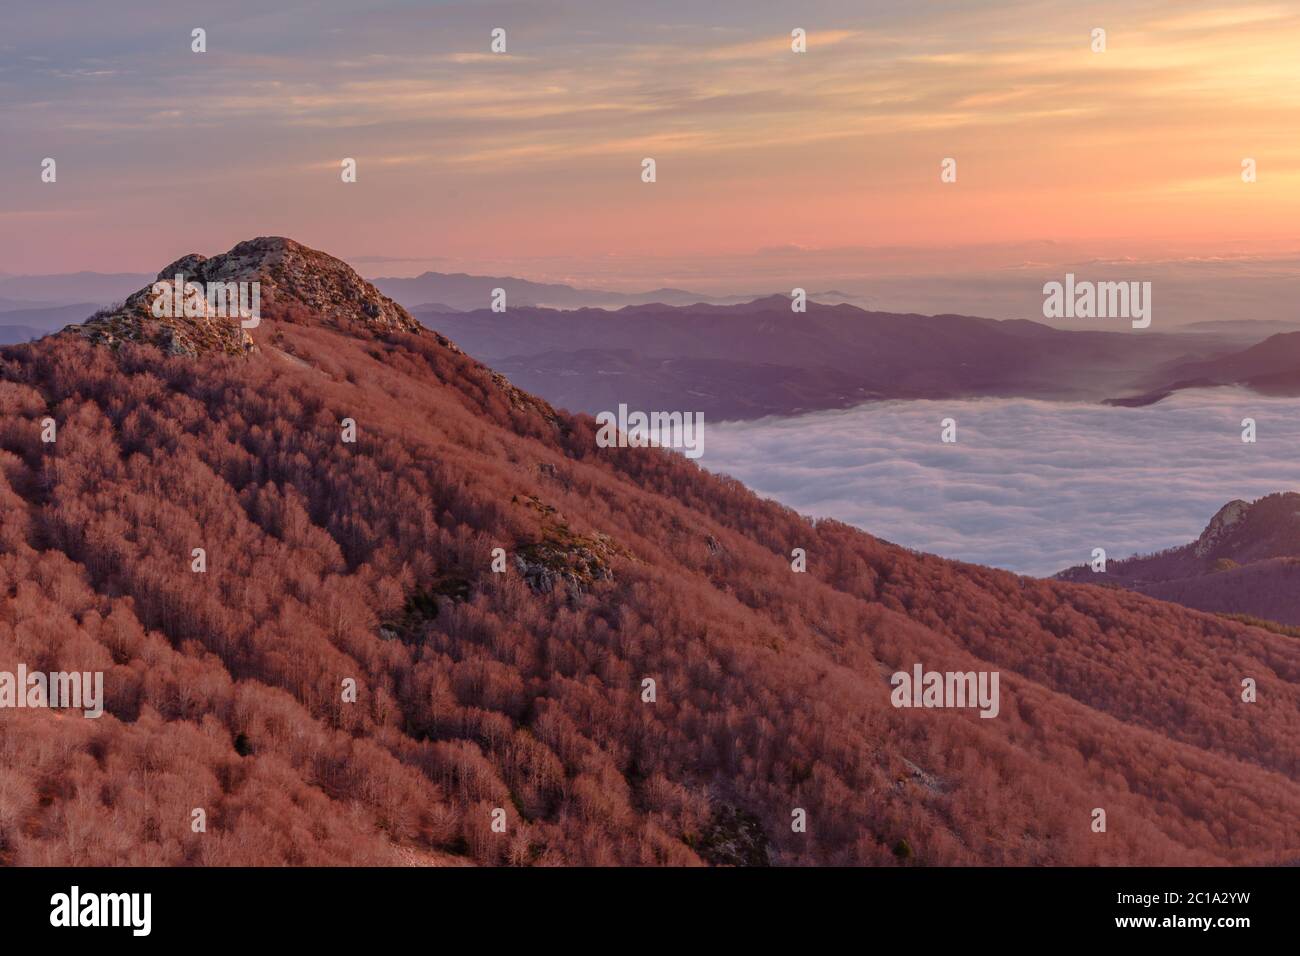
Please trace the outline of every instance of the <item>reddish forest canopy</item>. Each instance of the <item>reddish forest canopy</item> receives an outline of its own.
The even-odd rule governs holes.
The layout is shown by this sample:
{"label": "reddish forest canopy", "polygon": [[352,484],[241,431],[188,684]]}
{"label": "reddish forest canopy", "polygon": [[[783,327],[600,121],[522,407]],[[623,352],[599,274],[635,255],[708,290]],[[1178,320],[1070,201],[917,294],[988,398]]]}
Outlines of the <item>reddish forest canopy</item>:
{"label": "reddish forest canopy", "polygon": [[[663,449],[596,447],[592,419],[553,412],[432,334],[360,332],[287,314],[262,320],[252,355],[169,356],[149,345],[101,346],[65,334],[0,352],[0,669],[104,671],[105,715],[96,720],[52,710],[0,710],[0,861],[10,864],[371,864],[462,861],[483,864],[1256,864],[1300,861],[1300,644],[1297,639],[1114,589],[1037,580],[913,553],[833,521],[812,522]],[[966,710],[891,707],[889,675],[920,663],[929,671],[999,671],[1002,707],[994,720]],[[807,551],[807,574],[791,571],[791,549]],[[41,442],[41,420],[57,422],[57,442]],[[1258,684],[1258,702],[1241,701],[1245,677]],[[1107,832],[1092,832],[1093,809],[1106,810]],[[206,572],[191,571],[193,548],[205,549]],[[494,548],[510,556],[504,574],[492,571]],[[355,420],[356,442],[341,440],[342,419]],[[344,680],[356,680],[356,703],[342,700]],[[206,833],[191,828],[195,808],[206,811]],[[505,810],[505,833],[492,830],[493,810]],[[806,811],[806,832],[791,828],[794,810]]]}

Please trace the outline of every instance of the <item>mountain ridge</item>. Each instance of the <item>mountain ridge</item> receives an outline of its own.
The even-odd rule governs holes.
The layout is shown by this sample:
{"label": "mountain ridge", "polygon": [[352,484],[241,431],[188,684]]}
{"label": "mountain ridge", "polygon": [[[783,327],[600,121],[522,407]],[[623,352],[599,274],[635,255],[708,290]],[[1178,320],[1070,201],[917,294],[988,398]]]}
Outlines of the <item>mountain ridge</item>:
{"label": "mountain ridge", "polygon": [[1300,397],[1300,331],[1285,331],[1272,334],[1262,341],[1242,350],[1230,352],[1201,361],[1179,364],[1168,370],[1155,386],[1140,394],[1109,400],[1110,404],[1132,406],[1152,404],[1177,391],[1193,388],[1243,386],[1265,396]]}
{"label": "mountain ridge", "polygon": [[1153,554],[1108,561],[1104,572],[1094,572],[1086,565],[1065,570],[1055,576],[1060,580],[1124,588],[1203,611],[1241,615],[1291,626],[1300,625],[1300,492],[1279,492],[1251,501],[1235,499],[1221,507],[1194,541]]}
{"label": "mountain ridge", "polygon": [[505,289],[510,303],[518,306],[551,307],[569,309],[588,307],[614,307],[655,301],[660,298],[677,305],[700,303],[726,303],[742,301],[753,296],[735,295],[716,296],[683,289],[666,287],[635,293],[576,287],[565,283],[541,282],[510,276],[493,276],[427,271],[416,277],[378,277],[372,280],[377,287],[414,312],[428,303],[441,303],[458,311],[472,311],[490,306],[495,288]]}
{"label": "mountain ridge", "polygon": [[[100,343],[62,334],[0,350],[0,649],[0,668],[17,660],[105,673],[105,716],[94,722],[44,711],[8,712],[0,727],[6,794],[0,805],[2,863],[391,864],[414,856],[491,864],[1239,864],[1300,861],[1300,793],[1293,742],[1300,727],[1300,649],[1292,638],[1115,589],[1036,580],[911,552],[834,521],[813,522],[660,448],[601,448],[593,421],[504,388],[498,376],[438,335],[302,316],[268,317],[254,330],[258,353],[172,353],[149,342]],[[890,674],[920,665],[942,671],[999,671],[1003,696],[996,720],[962,709],[904,710],[890,705]],[[1243,675],[1260,682],[1258,704],[1238,700]],[[190,831],[192,808],[208,808],[208,833]],[[1090,830],[1099,805],[1111,821],[1105,835]],[[43,419],[56,420],[57,442],[41,441]],[[807,572],[792,569],[791,549],[806,551]],[[807,831],[790,827],[794,809],[807,812]],[[193,548],[205,548],[206,570],[195,573]]]}
{"label": "mountain ridge", "polygon": [[[1155,369],[1225,352],[1224,343],[1214,335],[1135,334],[1100,331],[1066,331],[1026,320],[999,320],[959,314],[926,315],[869,311],[850,304],[809,301],[805,313],[792,312],[790,297],[778,294],[735,305],[634,305],[612,310],[586,308],[568,311],[510,305],[505,312],[415,313],[428,327],[436,327],[480,360],[506,368],[516,383],[565,408],[593,414],[608,408],[610,391],[625,377],[634,382],[638,398],[652,407],[675,408],[685,392],[708,419],[740,419],[848,406],[859,396],[894,398],[1024,397],[1048,400],[1100,401],[1149,380]],[[724,380],[736,396],[717,391]],[[692,379],[683,377],[688,367],[700,370]]]}

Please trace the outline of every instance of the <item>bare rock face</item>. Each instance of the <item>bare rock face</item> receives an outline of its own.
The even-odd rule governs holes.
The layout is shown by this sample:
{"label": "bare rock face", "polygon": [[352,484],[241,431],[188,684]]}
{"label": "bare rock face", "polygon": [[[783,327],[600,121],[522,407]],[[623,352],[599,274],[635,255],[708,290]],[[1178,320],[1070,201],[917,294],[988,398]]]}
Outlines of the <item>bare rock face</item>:
{"label": "bare rock face", "polygon": [[381,293],[343,261],[283,237],[263,237],[241,242],[225,253],[209,258],[196,254],[186,255],[164,268],[158,275],[158,290],[152,285],[130,296],[122,306],[98,313],[84,323],[63,330],[112,347],[124,341],[154,344],[172,354],[193,356],[213,352],[242,356],[259,350],[235,313],[213,310],[207,302],[197,315],[158,316],[153,308],[159,295],[171,295],[178,274],[184,283],[258,283],[261,315],[328,324],[342,329],[377,334],[423,331],[419,323],[401,306]]}
{"label": "bare rock face", "polygon": [[1193,547],[1198,558],[1208,556],[1222,540],[1228,531],[1250,512],[1251,504],[1239,499],[1227,503],[1212,519]]}
{"label": "bare rock face", "polygon": [[115,348],[124,342],[155,345],[167,354],[192,356],[213,352],[240,355],[256,352],[257,348],[250,335],[241,326],[238,318],[229,317],[211,308],[205,300],[198,315],[158,317],[153,312],[154,303],[160,296],[171,297],[175,290],[174,271],[166,280],[161,273],[157,290],[152,286],[136,292],[119,307],[100,311],[82,324],[67,327],[63,333],[80,335],[93,343]]}
{"label": "bare rock face", "polygon": [[533,592],[548,594],[564,586],[570,601],[577,601],[597,581],[614,580],[610,561],[621,550],[609,536],[598,533],[584,535],[576,533],[561,518],[556,509],[533,496],[513,501],[538,515],[538,532],[535,539],[519,543],[514,558],[516,568]]}

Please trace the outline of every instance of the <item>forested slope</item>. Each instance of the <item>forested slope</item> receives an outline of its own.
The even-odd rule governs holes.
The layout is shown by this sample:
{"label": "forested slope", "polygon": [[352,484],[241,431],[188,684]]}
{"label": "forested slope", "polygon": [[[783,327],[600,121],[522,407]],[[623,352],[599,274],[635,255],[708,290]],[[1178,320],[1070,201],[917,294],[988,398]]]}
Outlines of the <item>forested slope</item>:
{"label": "forested slope", "polygon": [[[104,670],[107,713],[97,720],[52,710],[0,710],[0,859],[10,864],[339,864],[403,862],[412,851],[485,863],[1197,864],[1300,860],[1299,645],[1295,639],[1111,589],[1046,582],[915,554],[834,522],[813,523],[665,450],[596,448],[592,419],[572,418],[513,388],[440,337],[328,320],[284,298],[255,331],[249,354],[172,355],[130,340],[107,347],[71,333],[0,351],[0,669]],[[919,663],[929,670],[1000,670],[1001,713],[893,708],[888,675]],[[807,550],[808,574],[791,571],[791,549]],[[1258,702],[1240,700],[1242,677],[1258,682]],[[1106,809],[1107,832],[1091,831],[1093,808]],[[43,418],[57,422],[57,442],[41,441]],[[205,809],[207,832],[192,832],[193,809]],[[205,549],[206,571],[192,571],[193,548]],[[506,833],[490,828],[496,808],[506,810]],[[493,548],[508,553],[505,573],[494,572]],[[792,830],[793,810],[806,811],[807,832]],[[356,442],[343,441],[342,420],[355,421]]]}

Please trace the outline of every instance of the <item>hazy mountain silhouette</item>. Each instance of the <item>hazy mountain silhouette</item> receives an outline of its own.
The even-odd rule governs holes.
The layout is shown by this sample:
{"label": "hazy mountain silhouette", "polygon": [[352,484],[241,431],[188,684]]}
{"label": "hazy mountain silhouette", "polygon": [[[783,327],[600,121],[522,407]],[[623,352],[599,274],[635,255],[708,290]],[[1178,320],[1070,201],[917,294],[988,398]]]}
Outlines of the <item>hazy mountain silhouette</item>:
{"label": "hazy mountain silhouette", "polygon": [[1300,396],[1300,331],[1275,334],[1249,348],[1204,360],[1177,364],[1158,376],[1149,377],[1153,387],[1130,397],[1112,400],[1111,404],[1130,405],[1152,404],[1178,390],[1233,385],[1246,387],[1265,395],[1291,397]]}
{"label": "hazy mountain silhouette", "polygon": [[77,303],[63,306],[44,306],[11,310],[0,313],[0,327],[24,326],[49,332],[57,330],[94,312],[99,306],[94,303]]}
{"label": "hazy mountain silhouette", "polygon": [[48,303],[44,303],[33,300],[22,300],[0,297],[0,316],[7,312],[26,309],[36,309],[48,307]]}
{"label": "hazy mountain silhouette", "polygon": [[823,409],[850,407],[866,401],[888,397],[861,386],[859,377],[839,369],[730,361],[718,358],[681,358],[638,355],[634,350],[583,350],[500,358],[490,363],[519,387],[543,396],[556,406],[596,413],[626,403],[631,407],[661,409],[672,403],[704,412],[709,419],[748,419]]}
{"label": "hazy mountain silhouette", "polygon": [[674,288],[662,288],[639,293],[623,293],[604,290],[576,288],[567,284],[541,283],[513,277],[439,273],[430,271],[413,278],[380,277],[373,280],[376,287],[412,311],[446,310],[469,311],[490,308],[495,288],[505,289],[508,303],[517,306],[542,306],[561,309],[573,309],[587,307],[618,307],[631,304],[658,302],[679,305],[707,302],[721,303],[742,301],[753,296],[715,296]]}
{"label": "hazy mountain silhouette", "polygon": [[1243,346],[1253,345],[1270,335],[1278,333],[1300,331],[1300,320],[1237,319],[1233,320],[1211,320],[1188,323],[1179,327],[1179,331],[1185,332],[1218,334],[1244,341]]}
{"label": "hazy mountain silhouette", "polygon": [[475,357],[505,371],[516,383],[565,408],[594,413],[608,408],[611,393],[627,385],[647,406],[698,410],[713,418],[746,418],[852,405],[867,398],[948,398],[994,396],[1100,401],[1151,379],[1159,370],[1230,351],[1222,336],[1058,330],[1032,321],[869,312],[847,304],[831,305],[809,302],[807,313],[792,313],[789,298],[778,295],[729,306],[707,304],[676,307],[655,303],[616,310],[582,309],[566,311],[511,306],[504,314],[484,309],[452,315],[416,311],[417,318],[447,334]]}
{"label": "hazy mountain silhouette", "polygon": [[0,298],[22,301],[24,307],[31,307],[36,303],[63,305],[90,302],[104,305],[119,302],[150,279],[147,275],[135,273],[102,273],[82,271],[76,273],[41,275],[21,275],[0,277]]}
{"label": "hazy mountain silhouette", "polygon": [[0,344],[10,344],[35,340],[49,333],[49,330],[27,326],[15,325],[0,325]]}
{"label": "hazy mountain silhouette", "polygon": [[[264,281],[273,305],[242,348],[201,320],[153,324],[135,307],[0,353],[0,669],[103,670],[107,712],[98,721],[44,709],[6,710],[0,724],[0,862],[19,864],[337,864],[464,860],[487,864],[1148,864],[1271,863],[1300,858],[1300,795],[1294,742],[1300,727],[1300,645],[1292,638],[1117,589],[1035,580],[910,552],[834,521],[812,522],[662,448],[599,448],[593,419],[558,413],[415,322],[340,261],[284,239],[253,239],[215,258],[185,257],[184,274]],[[1000,674],[1000,713],[893,707],[890,674],[923,668]],[[932,323],[928,331],[975,329],[980,320]],[[1238,697],[1243,676],[1259,682],[1256,704]],[[191,832],[192,808],[207,808],[207,833]],[[1095,808],[1106,809],[1107,833],[1092,832]],[[806,552],[806,573],[792,569],[794,548]]]}

